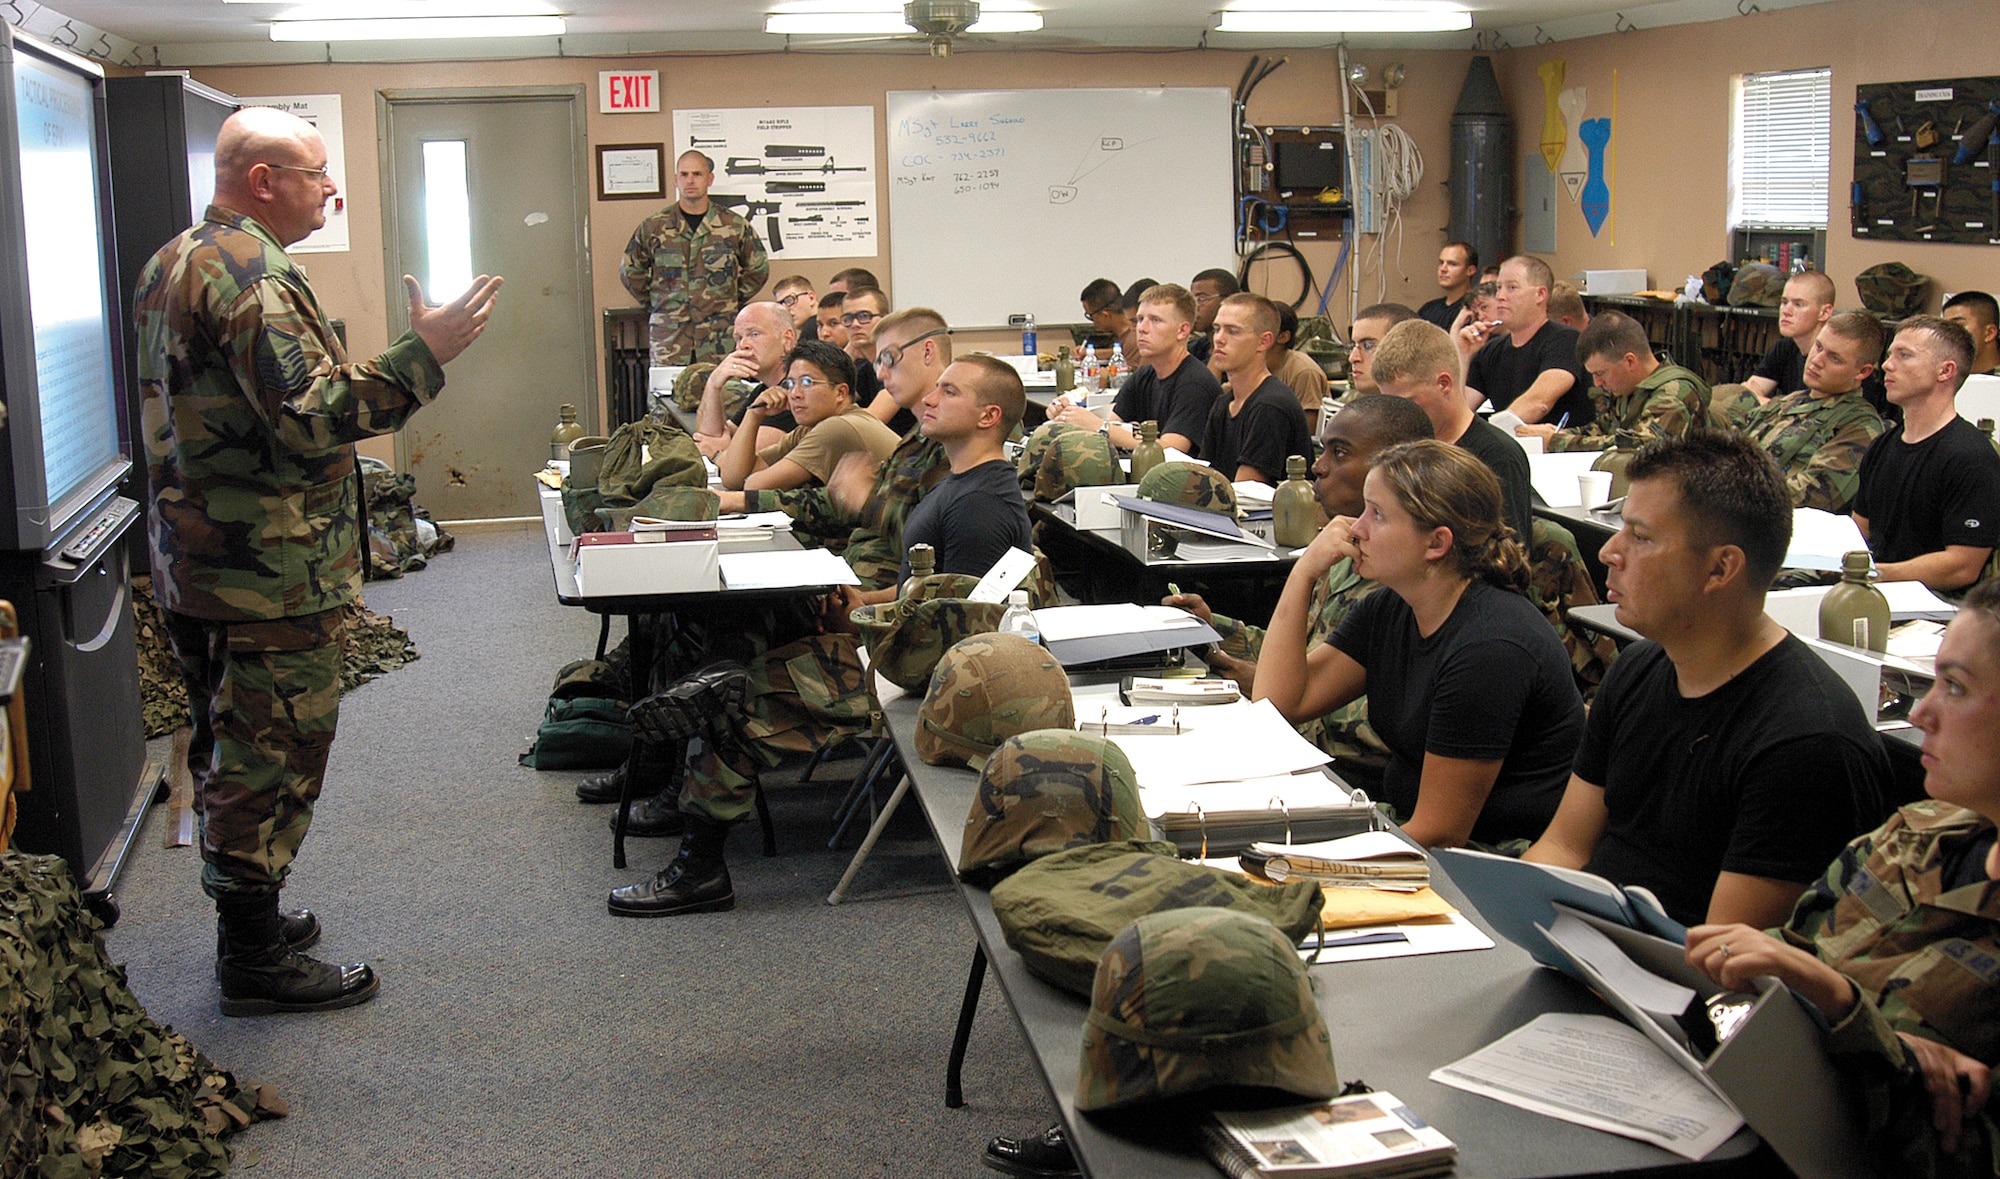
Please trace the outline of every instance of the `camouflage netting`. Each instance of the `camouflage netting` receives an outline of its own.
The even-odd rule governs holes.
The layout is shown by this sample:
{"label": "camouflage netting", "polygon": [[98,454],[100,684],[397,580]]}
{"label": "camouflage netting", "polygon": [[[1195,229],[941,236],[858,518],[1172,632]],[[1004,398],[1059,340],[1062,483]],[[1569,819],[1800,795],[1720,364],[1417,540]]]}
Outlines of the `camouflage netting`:
{"label": "camouflage netting", "polygon": [[[161,609],[153,595],[149,576],[137,576],[132,582],[145,738],[164,737],[188,722],[188,703],[179,668],[169,642]],[[346,652],[342,673],[342,694],[418,659],[420,655],[409,635],[388,617],[370,612],[359,598],[347,608]]]}
{"label": "camouflage netting", "polygon": [[100,923],[85,910],[62,858],[0,853],[0,1076],[5,1076],[6,1100],[0,1111],[0,1174],[47,1179],[83,1179],[90,1176],[219,1177],[230,1171],[231,1151],[222,1139],[258,1120],[286,1115],[286,1104],[269,1085],[241,1085],[173,1031],[154,1022],[127,988],[123,968],[109,961],[96,932]]}

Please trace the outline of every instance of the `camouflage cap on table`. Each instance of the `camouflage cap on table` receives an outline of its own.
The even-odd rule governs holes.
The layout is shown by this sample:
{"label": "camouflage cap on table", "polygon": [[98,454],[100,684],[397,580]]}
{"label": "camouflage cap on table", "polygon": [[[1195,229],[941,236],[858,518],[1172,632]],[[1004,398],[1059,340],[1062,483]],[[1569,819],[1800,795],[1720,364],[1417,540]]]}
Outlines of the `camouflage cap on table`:
{"label": "camouflage cap on table", "polygon": [[945,652],[958,642],[973,635],[996,631],[1007,606],[1003,603],[972,602],[966,599],[980,579],[969,574],[936,574],[915,580],[895,601],[865,605],[850,612],[868,652],[872,667],[892,683],[910,692],[924,689]]}
{"label": "camouflage cap on table", "polygon": [[1893,318],[1902,318],[1922,311],[1927,289],[1932,280],[1929,276],[1919,274],[1902,262],[1887,262],[1868,267],[1855,277],[1856,286],[1863,304],[1870,311]]}
{"label": "camouflage cap on table", "polygon": [[1199,907],[1159,912],[1138,918],[1114,938],[1099,962],[1082,1044],[1075,1100],[1078,1110],[1093,1111],[1157,1101],[1227,1086],[1277,1089],[1311,1101],[1331,1098],[1339,1089],[1328,1030],[1317,1007],[1308,973],[1293,944],[1269,920],[1228,909]]}
{"label": "camouflage cap on table", "polygon": [[1038,437],[1051,426],[1063,427],[1041,439],[1041,445],[1035,448],[1036,464],[1032,469],[1032,491],[1036,499],[1051,503],[1079,487],[1115,485],[1123,479],[1123,471],[1116,458],[1108,438],[1096,432],[1050,422],[1036,432]]}
{"label": "camouflage cap on table", "polygon": [[687,365],[676,378],[672,388],[672,399],[676,407],[685,412],[694,412],[699,408],[707,380],[717,366],[713,361],[702,361]]}
{"label": "camouflage cap on table", "polygon": [[962,879],[990,882],[1026,862],[1064,849],[1095,843],[1149,838],[1150,824],[1140,803],[1135,774],[1125,753],[1115,743],[1071,729],[1046,729],[1009,737],[987,758],[965,826],[959,868]]}
{"label": "camouflage cap on table", "polygon": [[1146,474],[1137,487],[1140,498],[1195,507],[1202,510],[1234,517],[1238,512],[1238,502],[1233,485],[1224,475],[1209,466],[1175,460],[1159,464]]}
{"label": "camouflage cap on table", "polygon": [[1017,463],[1017,473],[1024,489],[1032,491],[1043,454],[1058,436],[1066,433],[1079,431],[1080,427],[1071,424],[1048,420],[1025,437]]}
{"label": "camouflage cap on table", "polygon": [[711,521],[719,518],[720,497],[707,487],[702,487],[662,483],[656,485],[634,508],[633,515],[673,521]]}
{"label": "camouflage cap on table", "polygon": [[1059,662],[1045,648],[1019,635],[990,633],[961,640],[946,651],[932,675],[920,712],[920,728],[914,741],[921,760],[934,765],[964,763],[977,770],[1002,740],[1021,733],[1044,728],[1071,728],[1074,724],[1073,702],[1067,678]]}

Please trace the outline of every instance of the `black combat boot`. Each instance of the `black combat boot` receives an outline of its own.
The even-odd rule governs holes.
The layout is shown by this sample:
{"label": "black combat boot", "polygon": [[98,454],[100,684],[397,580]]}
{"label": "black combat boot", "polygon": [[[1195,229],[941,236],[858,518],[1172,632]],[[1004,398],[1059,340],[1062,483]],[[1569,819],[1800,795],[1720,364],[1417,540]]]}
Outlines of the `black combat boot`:
{"label": "black combat boot", "polygon": [[363,964],[332,965],[299,953],[285,938],[286,919],[279,914],[276,893],[218,897],[219,952],[216,970],[222,993],[220,1008],[225,1016],[247,1016],[282,1012],[331,1010],[356,1005],[374,997],[380,982],[370,967]]}
{"label": "black combat boot", "polygon": [[722,853],[729,825],[692,812],[682,812],[684,827],[681,846],[675,859],[650,880],[611,891],[607,905],[611,914],[634,917],[657,917],[677,914],[728,910],[734,907],[733,889]]}
{"label": "black combat boot", "polygon": [[[279,935],[284,944],[294,950],[303,951],[318,943],[322,935],[322,926],[312,910],[302,908],[297,910],[285,911],[281,910],[279,916]],[[227,953],[221,920],[218,920],[217,955],[220,959]]]}
{"label": "black combat boot", "polygon": [[[677,769],[684,754],[680,742],[662,745],[642,741],[636,760],[636,777],[633,790],[635,804],[638,798],[676,787]],[[629,761],[606,773],[587,776],[580,780],[575,789],[576,796],[580,802],[591,804],[617,803],[620,799],[631,763]]]}
{"label": "black combat boot", "polygon": [[[677,806],[678,787],[643,798],[634,799],[630,806],[625,829],[626,835],[634,837],[663,837],[681,834],[683,830],[683,817]],[[608,823],[614,830],[618,824],[615,812]]]}
{"label": "black combat boot", "polygon": [[740,711],[749,690],[751,674],[741,662],[721,661],[705,666],[631,706],[630,715],[639,739],[661,744],[680,742],[728,724],[728,718]]}

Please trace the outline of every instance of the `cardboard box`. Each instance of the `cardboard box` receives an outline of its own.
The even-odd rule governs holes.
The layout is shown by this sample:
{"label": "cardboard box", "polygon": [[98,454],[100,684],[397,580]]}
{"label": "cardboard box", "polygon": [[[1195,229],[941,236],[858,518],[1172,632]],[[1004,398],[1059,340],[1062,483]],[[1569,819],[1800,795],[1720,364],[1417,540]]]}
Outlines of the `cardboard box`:
{"label": "cardboard box", "polygon": [[1582,292],[1591,295],[1617,295],[1632,294],[1648,289],[1646,270],[1640,269],[1615,269],[1593,270],[1587,269],[1582,272],[1583,277]]}
{"label": "cardboard box", "polygon": [[720,586],[718,534],[713,529],[689,529],[674,534],[672,539],[636,543],[633,533],[589,533],[578,537],[573,547],[578,592],[585,597],[615,597],[650,594],[718,591]]}

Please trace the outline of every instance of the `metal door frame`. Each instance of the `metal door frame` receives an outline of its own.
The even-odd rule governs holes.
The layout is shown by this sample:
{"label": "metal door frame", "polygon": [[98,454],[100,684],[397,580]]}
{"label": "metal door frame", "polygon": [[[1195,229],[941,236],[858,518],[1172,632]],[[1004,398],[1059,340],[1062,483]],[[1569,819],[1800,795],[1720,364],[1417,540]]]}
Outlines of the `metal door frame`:
{"label": "metal door frame", "polygon": [[[577,286],[578,324],[584,402],[589,432],[596,432],[599,399],[596,344],[592,312],[595,304],[595,276],[591,259],[589,218],[591,185],[587,132],[586,87],[580,84],[508,87],[404,88],[378,90],[376,96],[379,186],[383,220],[384,275],[389,333],[392,340],[408,330],[406,293],[402,283],[402,241],[395,199],[396,190],[394,117],[397,107],[444,105],[467,102],[568,100],[571,130],[572,198],[580,263]],[[393,434],[396,469],[406,471],[410,465],[407,429]]]}

